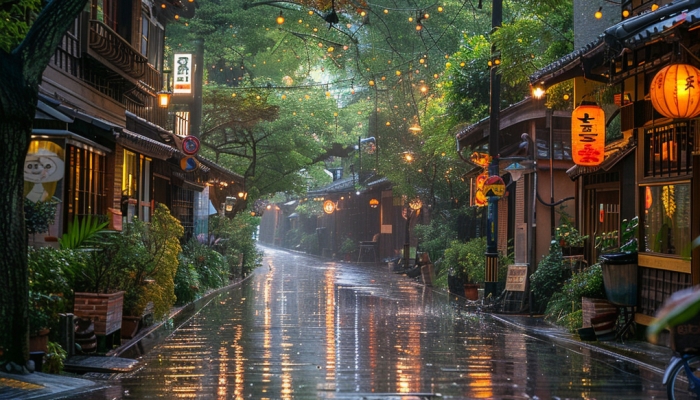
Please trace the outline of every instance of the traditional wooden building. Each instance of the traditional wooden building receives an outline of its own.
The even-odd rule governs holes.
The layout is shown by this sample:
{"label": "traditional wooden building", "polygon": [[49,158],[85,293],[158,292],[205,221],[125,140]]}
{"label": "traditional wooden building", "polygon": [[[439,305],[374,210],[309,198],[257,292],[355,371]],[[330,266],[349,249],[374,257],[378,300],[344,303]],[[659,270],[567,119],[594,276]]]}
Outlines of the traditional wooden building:
{"label": "traditional wooden building", "polygon": [[164,59],[164,32],[166,24],[178,16],[193,16],[197,4],[167,0],[91,0],[65,36],[44,73],[39,90],[40,96],[33,129],[33,139],[25,163],[25,195],[30,202],[55,200],[58,204],[57,218],[47,234],[33,236],[34,241],[43,242],[45,236],[58,237],[67,229],[68,222],[86,215],[110,216],[114,230],[135,217],[148,222],[157,203],[164,203],[184,226],[187,236],[207,232],[207,218],[210,213],[219,211],[227,198],[239,198],[238,193],[245,193],[241,176],[197,155],[195,161],[187,160],[181,146],[182,138],[172,132],[173,114],[158,104],[158,94],[167,84],[166,63]]}
{"label": "traditional wooden building", "polygon": [[604,163],[594,167],[576,167],[568,173],[576,181],[584,232],[596,237],[604,232],[619,231],[622,220],[639,216],[639,253],[637,275],[637,304],[635,320],[645,325],[651,322],[657,307],[674,292],[700,282],[700,248],[691,245],[700,235],[700,178],[698,170],[692,166],[699,162],[697,114],[670,113],[658,102],[655,91],[667,91],[660,96],[676,97],[673,102],[682,108],[692,103],[680,97],[682,93],[698,91],[698,72],[685,75],[679,87],[674,79],[668,87],[660,73],[664,68],[682,66],[700,67],[700,0],[679,0],[655,2],[623,1],[620,9],[621,21],[603,31],[596,39],[531,76],[531,85],[546,88],[567,80],[574,79],[576,103],[592,97],[606,110],[606,147]]}

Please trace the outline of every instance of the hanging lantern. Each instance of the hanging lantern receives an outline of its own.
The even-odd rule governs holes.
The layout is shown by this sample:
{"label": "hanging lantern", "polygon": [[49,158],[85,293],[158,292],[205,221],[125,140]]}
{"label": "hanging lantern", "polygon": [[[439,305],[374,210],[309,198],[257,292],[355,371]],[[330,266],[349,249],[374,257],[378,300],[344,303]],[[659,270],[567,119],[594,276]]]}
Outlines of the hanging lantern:
{"label": "hanging lantern", "polygon": [[672,64],[660,70],[653,78],[650,89],[650,95],[653,107],[658,112],[664,116],[670,118],[679,118],[688,119],[696,117],[700,112],[700,87],[698,87],[698,76],[700,76],[700,70],[689,64]]}
{"label": "hanging lantern", "polygon": [[377,208],[379,205],[379,200],[372,198],[371,200],[370,198],[369,204],[371,208]]}
{"label": "hanging lantern", "polygon": [[573,162],[580,166],[597,166],[603,161],[605,144],[605,116],[602,108],[594,104],[583,104],[572,111],[572,126],[571,130],[572,138],[572,154]]}

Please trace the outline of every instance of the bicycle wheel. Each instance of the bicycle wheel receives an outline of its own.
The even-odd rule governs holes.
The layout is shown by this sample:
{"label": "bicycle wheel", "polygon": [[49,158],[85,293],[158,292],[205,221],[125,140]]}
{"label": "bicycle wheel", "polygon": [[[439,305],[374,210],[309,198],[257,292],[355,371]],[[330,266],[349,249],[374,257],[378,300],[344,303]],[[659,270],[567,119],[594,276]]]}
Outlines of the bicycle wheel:
{"label": "bicycle wheel", "polygon": [[[695,393],[691,393],[689,386],[688,376],[686,375],[684,365],[683,363],[679,363],[671,373],[667,385],[667,392],[669,400],[694,399],[700,399],[696,391]],[[687,363],[694,376],[700,379],[700,354],[687,359]]]}

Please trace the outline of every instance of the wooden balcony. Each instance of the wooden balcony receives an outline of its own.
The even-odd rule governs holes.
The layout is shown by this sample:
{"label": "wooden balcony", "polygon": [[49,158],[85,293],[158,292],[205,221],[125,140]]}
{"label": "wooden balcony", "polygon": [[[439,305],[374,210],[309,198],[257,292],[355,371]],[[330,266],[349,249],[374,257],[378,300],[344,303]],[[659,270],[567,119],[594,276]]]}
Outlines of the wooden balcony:
{"label": "wooden balcony", "polygon": [[99,21],[93,20],[88,21],[89,29],[88,44],[90,50],[94,51],[98,56],[112,65],[116,71],[133,79],[134,84],[137,81],[149,88],[155,93],[161,82],[160,73],[148,63],[148,59],[133,47],[125,40],[105,24]]}

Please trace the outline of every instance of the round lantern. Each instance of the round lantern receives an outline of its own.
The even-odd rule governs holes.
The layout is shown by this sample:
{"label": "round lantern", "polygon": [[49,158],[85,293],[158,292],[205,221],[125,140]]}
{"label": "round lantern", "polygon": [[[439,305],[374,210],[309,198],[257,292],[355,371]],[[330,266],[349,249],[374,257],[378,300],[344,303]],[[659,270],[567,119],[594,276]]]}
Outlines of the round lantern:
{"label": "round lantern", "polygon": [[700,70],[689,64],[673,64],[661,69],[654,77],[651,83],[650,92],[651,101],[655,110],[664,116],[670,118],[681,118],[686,119],[693,118],[700,114],[700,89],[698,79],[700,75]]}
{"label": "round lantern", "polygon": [[331,214],[335,211],[336,207],[335,203],[331,200],[325,200],[323,204],[323,211],[327,214]]}
{"label": "round lantern", "polygon": [[594,104],[588,104],[584,103],[572,111],[571,146],[573,163],[582,166],[597,166],[604,160],[605,140],[605,116],[602,108]]}

